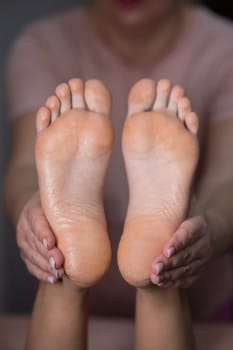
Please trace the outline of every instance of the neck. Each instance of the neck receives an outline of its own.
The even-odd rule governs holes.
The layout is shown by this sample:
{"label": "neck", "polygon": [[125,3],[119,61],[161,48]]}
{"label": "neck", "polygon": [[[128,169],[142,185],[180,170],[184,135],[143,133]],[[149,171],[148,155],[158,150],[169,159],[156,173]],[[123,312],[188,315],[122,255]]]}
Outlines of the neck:
{"label": "neck", "polygon": [[109,23],[108,19],[104,18],[100,15],[96,9],[92,8],[89,13],[92,21],[98,33],[109,47],[124,61],[127,63],[139,66],[145,66],[149,64],[154,63],[170,50],[178,36],[183,26],[184,20],[184,7],[180,7],[174,9],[163,18],[153,20],[153,22],[139,28],[134,28],[130,31],[129,28],[120,28],[112,23]]}

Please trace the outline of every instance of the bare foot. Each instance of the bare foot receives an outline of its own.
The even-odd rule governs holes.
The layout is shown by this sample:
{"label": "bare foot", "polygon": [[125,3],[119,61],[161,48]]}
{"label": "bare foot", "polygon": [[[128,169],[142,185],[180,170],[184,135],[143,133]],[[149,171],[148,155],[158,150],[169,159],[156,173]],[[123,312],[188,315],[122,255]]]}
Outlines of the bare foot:
{"label": "bare foot", "polygon": [[69,278],[79,287],[89,287],[102,277],[108,269],[111,258],[111,249],[106,227],[102,198],[103,185],[113,143],[113,131],[109,117],[111,105],[111,98],[109,92],[101,82],[93,80],[87,81],[85,87],[80,79],[73,79],[67,84],[62,84],[57,87],[55,96],[50,97],[46,103],[46,107],[43,107],[38,111],[36,125],[38,131],[35,151],[42,207],[56,237],[58,246],[65,258],[65,271]]}
{"label": "bare foot", "polygon": [[118,253],[118,264],[124,278],[131,284],[137,287],[150,286],[151,265],[156,256],[161,253],[161,249],[178,227],[186,216],[189,204],[192,183],[199,156],[199,147],[196,135],[198,130],[198,119],[196,114],[192,112],[190,102],[184,95],[183,89],[178,86],[171,87],[171,83],[167,80],[161,80],[157,85],[151,80],[144,80],[138,81],[132,89],[129,96],[129,110],[123,133],[122,145],[128,179],[130,194],[128,210],[123,234],[120,243]]}

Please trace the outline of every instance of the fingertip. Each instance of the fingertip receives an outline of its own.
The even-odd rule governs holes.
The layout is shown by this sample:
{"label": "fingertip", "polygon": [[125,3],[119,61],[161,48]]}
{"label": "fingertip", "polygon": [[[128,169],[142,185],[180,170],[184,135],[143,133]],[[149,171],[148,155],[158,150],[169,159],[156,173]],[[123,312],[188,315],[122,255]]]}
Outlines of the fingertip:
{"label": "fingertip", "polygon": [[57,247],[53,247],[49,252],[49,258],[52,257],[53,257],[55,261],[55,265],[57,269],[60,269],[64,263],[64,257],[62,253]]}
{"label": "fingertip", "polygon": [[176,251],[175,247],[173,246],[168,247],[165,251],[165,255],[168,259],[172,257],[172,255],[173,257]]}
{"label": "fingertip", "polygon": [[155,275],[159,275],[163,270],[164,272],[165,266],[165,264],[163,262],[159,261],[155,263],[152,265],[152,271]]}
{"label": "fingertip", "polygon": [[42,242],[44,247],[45,247],[46,250],[48,250],[48,242],[46,238],[43,238]]}
{"label": "fingertip", "polygon": [[151,280],[152,284],[157,286],[158,281],[158,277],[154,274],[152,272],[151,276]]}
{"label": "fingertip", "polygon": [[45,239],[47,240],[47,250],[50,250],[54,248],[56,243],[56,241],[54,236],[51,231],[50,233],[48,233]]}
{"label": "fingertip", "polygon": [[58,274],[58,277],[59,279],[63,277],[65,272],[63,268],[61,268],[57,270]]}

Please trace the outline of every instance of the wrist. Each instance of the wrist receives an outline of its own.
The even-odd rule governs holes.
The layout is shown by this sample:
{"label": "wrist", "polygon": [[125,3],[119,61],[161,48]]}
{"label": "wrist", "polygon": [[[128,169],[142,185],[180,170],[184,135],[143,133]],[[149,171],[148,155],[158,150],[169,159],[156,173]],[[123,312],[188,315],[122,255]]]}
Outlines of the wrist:
{"label": "wrist", "polygon": [[206,223],[207,227],[206,229],[210,239],[210,243],[212,252],[212,257],[215,258],[226,252],[229,247],[226,237],[227,228],[223,218],[222,217],[222,216],[217,213],[213,210],[211,209],[207,209],[203,215],[203,217]]}

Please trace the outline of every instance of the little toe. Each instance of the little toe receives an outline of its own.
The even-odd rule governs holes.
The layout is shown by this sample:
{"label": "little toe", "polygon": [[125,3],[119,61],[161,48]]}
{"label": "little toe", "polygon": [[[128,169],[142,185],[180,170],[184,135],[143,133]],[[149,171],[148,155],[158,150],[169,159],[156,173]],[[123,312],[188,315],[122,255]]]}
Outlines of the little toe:
{"label": "little toe", "polygon": [[78,79],[74,78],[76,79],[70,79],[68,83],[70,88],[71,94],[71,98],[72,108],[85,109],[84,90],[84,85],[82,81],[83,80]]}
{"label": "little toe", "polygon": [[36,118],[36,128],[38,133],[39,133],[50,125],[51,119],[51,114],[50,110],[46,107],[42,107],[38,110]]}
{"label": "little toe", "polygon": [[187,128],[191,132],[195,135],[198,133],[199,125],[199,120],[197,114],[193,112],[189,112],[191,113],[187,113],[185,117],[185,124]]}
{"label": "little toe", "polygon": [[56,94],[60,100],[61,101],[60,112],[63,113],[67,111],[71,108],[71,94],[70,89],[68,84],[64,83],[58,85],[56,89]]}
{"label": "little toe", "polygon": [[129,116],[133,114],[142,112],[150,110],[152,107],[154,102],[156,91],[155,83],[153,80],[149,79],[143,79],[139,81],[131,88],[129,95],[128,102],[128,116]]}
{"label": "little toe", "polygon": [[153,108],[154,110],[158,109],[160,109],[158,110],[167,108],[168,101],[170,93],[171,87],[171,83],[169,80],[165,79],[158,81],[156,97],[155,102]]}
{"label": "little toe", "polygon": [[110,116],[111,106],[111,95],[109,91],[106,87],[101,81],[97,80],[88,80],[85,85],[85,93],[84,91],[85,99],[86,103],[89,111],[95,112],[102,115],[109,116]]}
{"label": "little toe", "polygon": [[60,101],[57,96],[51,96],[47,99],[46,103],[46,107],[51,110],[51,122],[53,122],[58,118],[60,111]]}
{"label": "little toe", "polygon": [[168,104],[168,110],[173,113],[177,115],[178,111],[178,103],[179,99],[183,97],[184,95],[184,90],[181,86],[177,85],[172,88]]}
{"label": "little toe", "polygon": [[187,97],[183,97],[179,99],[178,104],[178,116],[180,119],[180,120],[184,121],[185,117],[186,114],[191,112],[191,105],[190,101]]}

